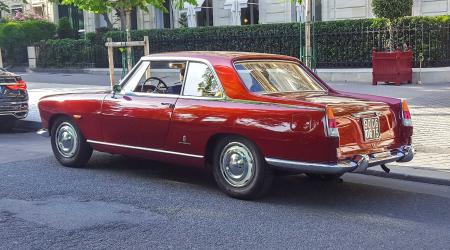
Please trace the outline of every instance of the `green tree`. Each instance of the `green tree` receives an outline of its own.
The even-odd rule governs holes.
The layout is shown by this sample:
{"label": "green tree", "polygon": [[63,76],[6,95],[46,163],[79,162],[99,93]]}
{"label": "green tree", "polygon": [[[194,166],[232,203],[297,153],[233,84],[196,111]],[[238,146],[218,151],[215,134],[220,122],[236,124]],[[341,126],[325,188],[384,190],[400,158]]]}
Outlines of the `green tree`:
{"label": "green tree", "polygon": [[392,23],[395,19],[406,16],[411,16],[412,14],[413,0],[373,0],[372,5],[373,11],[376,17],[389,19],[388,25],[389,33],[389,38],[387,41],[387,47],[392,51],[395,49],[393,39],[394,32],[393,28]]}
{"label": "green tree", "polygon": [[75,36],[75,32],[70,23],[69,18],[65,17],[60,19],[59,19],[58,23],[57,32],[59,38],[61,39],[70,38],[74,38]]}
{"label": "green tree", "polygon": [[413,0],[373,0],[372,5],[373,11],[376,17],[382,18],[386,18],[391,20],[406,16],[411,16],[412,14]]}
{"label": "green tree", "polygon": [[[163,11],[168,11],[164,6],[165,0],[50,0],[53,2],[58,2],[65,5],[72,5],[80,9],[90,12],[103,15],[104,19],[108,24],[108,28],[112,29],[112,23],[109,18],[108,14],[111,10],[115,10],[119,15],[121,19],[122,23],[126,24],[125,26],[129,28],[131,20],[130,14],[133,8],[138,8],[145,11],[149,11],[148,7],[152,6]],[[175,5],[178,8],[182,8],[185,2],[193,4],[196,4],[196,0],[176,0]]]}

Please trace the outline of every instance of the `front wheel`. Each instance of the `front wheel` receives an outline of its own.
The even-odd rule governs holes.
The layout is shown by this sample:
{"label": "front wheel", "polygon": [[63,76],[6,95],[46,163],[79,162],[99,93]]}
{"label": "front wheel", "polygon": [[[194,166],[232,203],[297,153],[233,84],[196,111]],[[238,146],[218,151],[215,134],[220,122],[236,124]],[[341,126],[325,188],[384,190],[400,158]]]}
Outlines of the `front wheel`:
{"label": "front wheel", "polygon": [[214,161],[213,174],[216,182],[221,190],[232,197],[242,199],[255,199],[264,195],[269,189],[273,180],[273,173],[267,166],[257,147],[253,143],[246,139],[234,136],[230,136],[221,140],[216,146],[214,156]]}
{"label": "front wheel", "polygon": [[58,161],[63,165],[69,167],[84,167],[91,157],[93,151],[92,149],[74,122],[70,119],[66,117],[61,117],[56,120],[52,127],[51,134],[51,143],[54,154]]}

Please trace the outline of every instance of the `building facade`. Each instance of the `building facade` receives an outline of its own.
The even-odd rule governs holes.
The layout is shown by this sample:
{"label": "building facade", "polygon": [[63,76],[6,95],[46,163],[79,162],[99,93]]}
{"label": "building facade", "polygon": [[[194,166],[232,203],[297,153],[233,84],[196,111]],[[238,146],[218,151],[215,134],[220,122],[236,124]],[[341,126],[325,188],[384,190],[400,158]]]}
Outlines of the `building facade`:
{"label": "building facade", "polygon": [[[165,13],[150,6],[148,13],[138,9],[133,10],[132,17],[132,29],[139,29],[170,28],[187,27],[212,26],[241,25],[296,22],[304,20],[304,6],[289,0],[198,0],[196,5],[185,4],[182,9],[175,9],[171,1],[166,1],[165,6],[169,11]],[[10,13],[3,12],[1,17],[14,16],[17,11],[35,13],[55,23],[62,17],[68,17],[73,27],[81,32],[93,32],[97,29],[108,26],[104,16],[79,10],[71,6],[65,6],[51,3],[47,0],[29,0],[26,5],[20,0],[5,0],[10,7]],[[372,0],[313,0],[313,19],[317,21],[327,21],[349,19],[369,18],[374,17],[371,6]],[[413,15],[420,16],[446,15],[450,13],[450,0],[414,0]],[[120,19],[116,13],[109,13],[108,18],[117,29],[121,27]]]}
{"label": "building facade", "polygon": [[[327,21],[339,20],[348,19],[352,19],[369,18],[374,17],[372,9],[372,0],[354,0],[350,1],[346,0],[321,0],[322,21]],[[450,0],[414,0],[414,3],[412,13],[415,16],[427,16],[446,15],[450,15]]]}

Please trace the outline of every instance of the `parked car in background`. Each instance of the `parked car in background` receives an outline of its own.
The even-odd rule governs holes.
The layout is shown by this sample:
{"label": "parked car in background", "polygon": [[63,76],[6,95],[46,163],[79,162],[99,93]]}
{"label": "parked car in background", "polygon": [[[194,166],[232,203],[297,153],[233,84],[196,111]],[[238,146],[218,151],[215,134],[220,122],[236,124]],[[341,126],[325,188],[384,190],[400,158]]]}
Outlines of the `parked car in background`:
{"label": "parked car in background", "polygon": [[210,168],[219,187],[233,198],[252,199],[262,196],[269,188],[276,172],[303,173],[315,178],[334,179],[348,172],[364,171],[369,167],[395,162],[406,162],[413,159],[412,137],[413,131],[410,113],[406,102],[398,99],[340,92],[331,88],[296,58],[278,55],[231,52],[178,52],[145,56],[112,92],[55,95],[40,99],[39,108],[44,129],[38,133],[51,136],[51,143],[55,156],[63,165],[71,167],[83,167],[89,160],[93,150],[126,155],[143,157],[170,163]]}
{"label": "parked car in background", "polygon": [[0,130],[9,130],[14,127],[15,123],[18,119],[22,119],[26,117],[28,113],[28,100],[27,85],[19,75],[7,71],[7,70],[0,68]]}

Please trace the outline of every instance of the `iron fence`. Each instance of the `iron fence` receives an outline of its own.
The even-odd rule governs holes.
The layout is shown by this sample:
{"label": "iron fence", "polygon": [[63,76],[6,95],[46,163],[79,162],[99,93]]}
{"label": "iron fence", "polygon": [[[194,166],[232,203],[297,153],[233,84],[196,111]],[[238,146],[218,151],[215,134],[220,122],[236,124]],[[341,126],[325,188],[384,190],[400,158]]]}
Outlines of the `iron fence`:
{"label": "iron fence", "polygon": [[[450,66],[450,24],[427,24],[394,25],[390,28],[385,26],[377,28],[370,26],[340,28],[336,30],[325,30],[313,25],[312,30],[313,55],[312,62],[319,68],[360,68],[372,66],[372,50],[383,51],[398,47],[405,49],[409,47],[413,50],[414,67],[419,67],[422,58],[422,67]],[[149,37],[151,53],[179,51],[209,51],[213,50],[226,51],[243,51],[282,54],[304,59],[304,26],[296,24],[287,29],[278,29],[274,28],[261,31],[244,33],[240,32],[217,33],[213,35],[193,34],[175,37]],[[52,67],[97,67],[101,68],[108,67],[107,49],[104,45],[105,40],[101,40],[96,43],[85,43],[77,49],[84,58],[74,57],[65,58],[58,54],[63,52],[54,51],[50,53],[59,59],[54,60],[47,56],[45,60],[53,60]],[[122,53],[115,48],[115,67],[122,67]],[[143,48],[133,48],[133,55],[136,62],[143,54]],[[125,34],[114,37],[114,41],[125,41]],[[45,50],[55,50],[54,48],[42,46],[40,54]],[[39,59],[38,66],[46,66],[45,62]],[[133,40],[140,40],[143,38],[135,36]]]}

